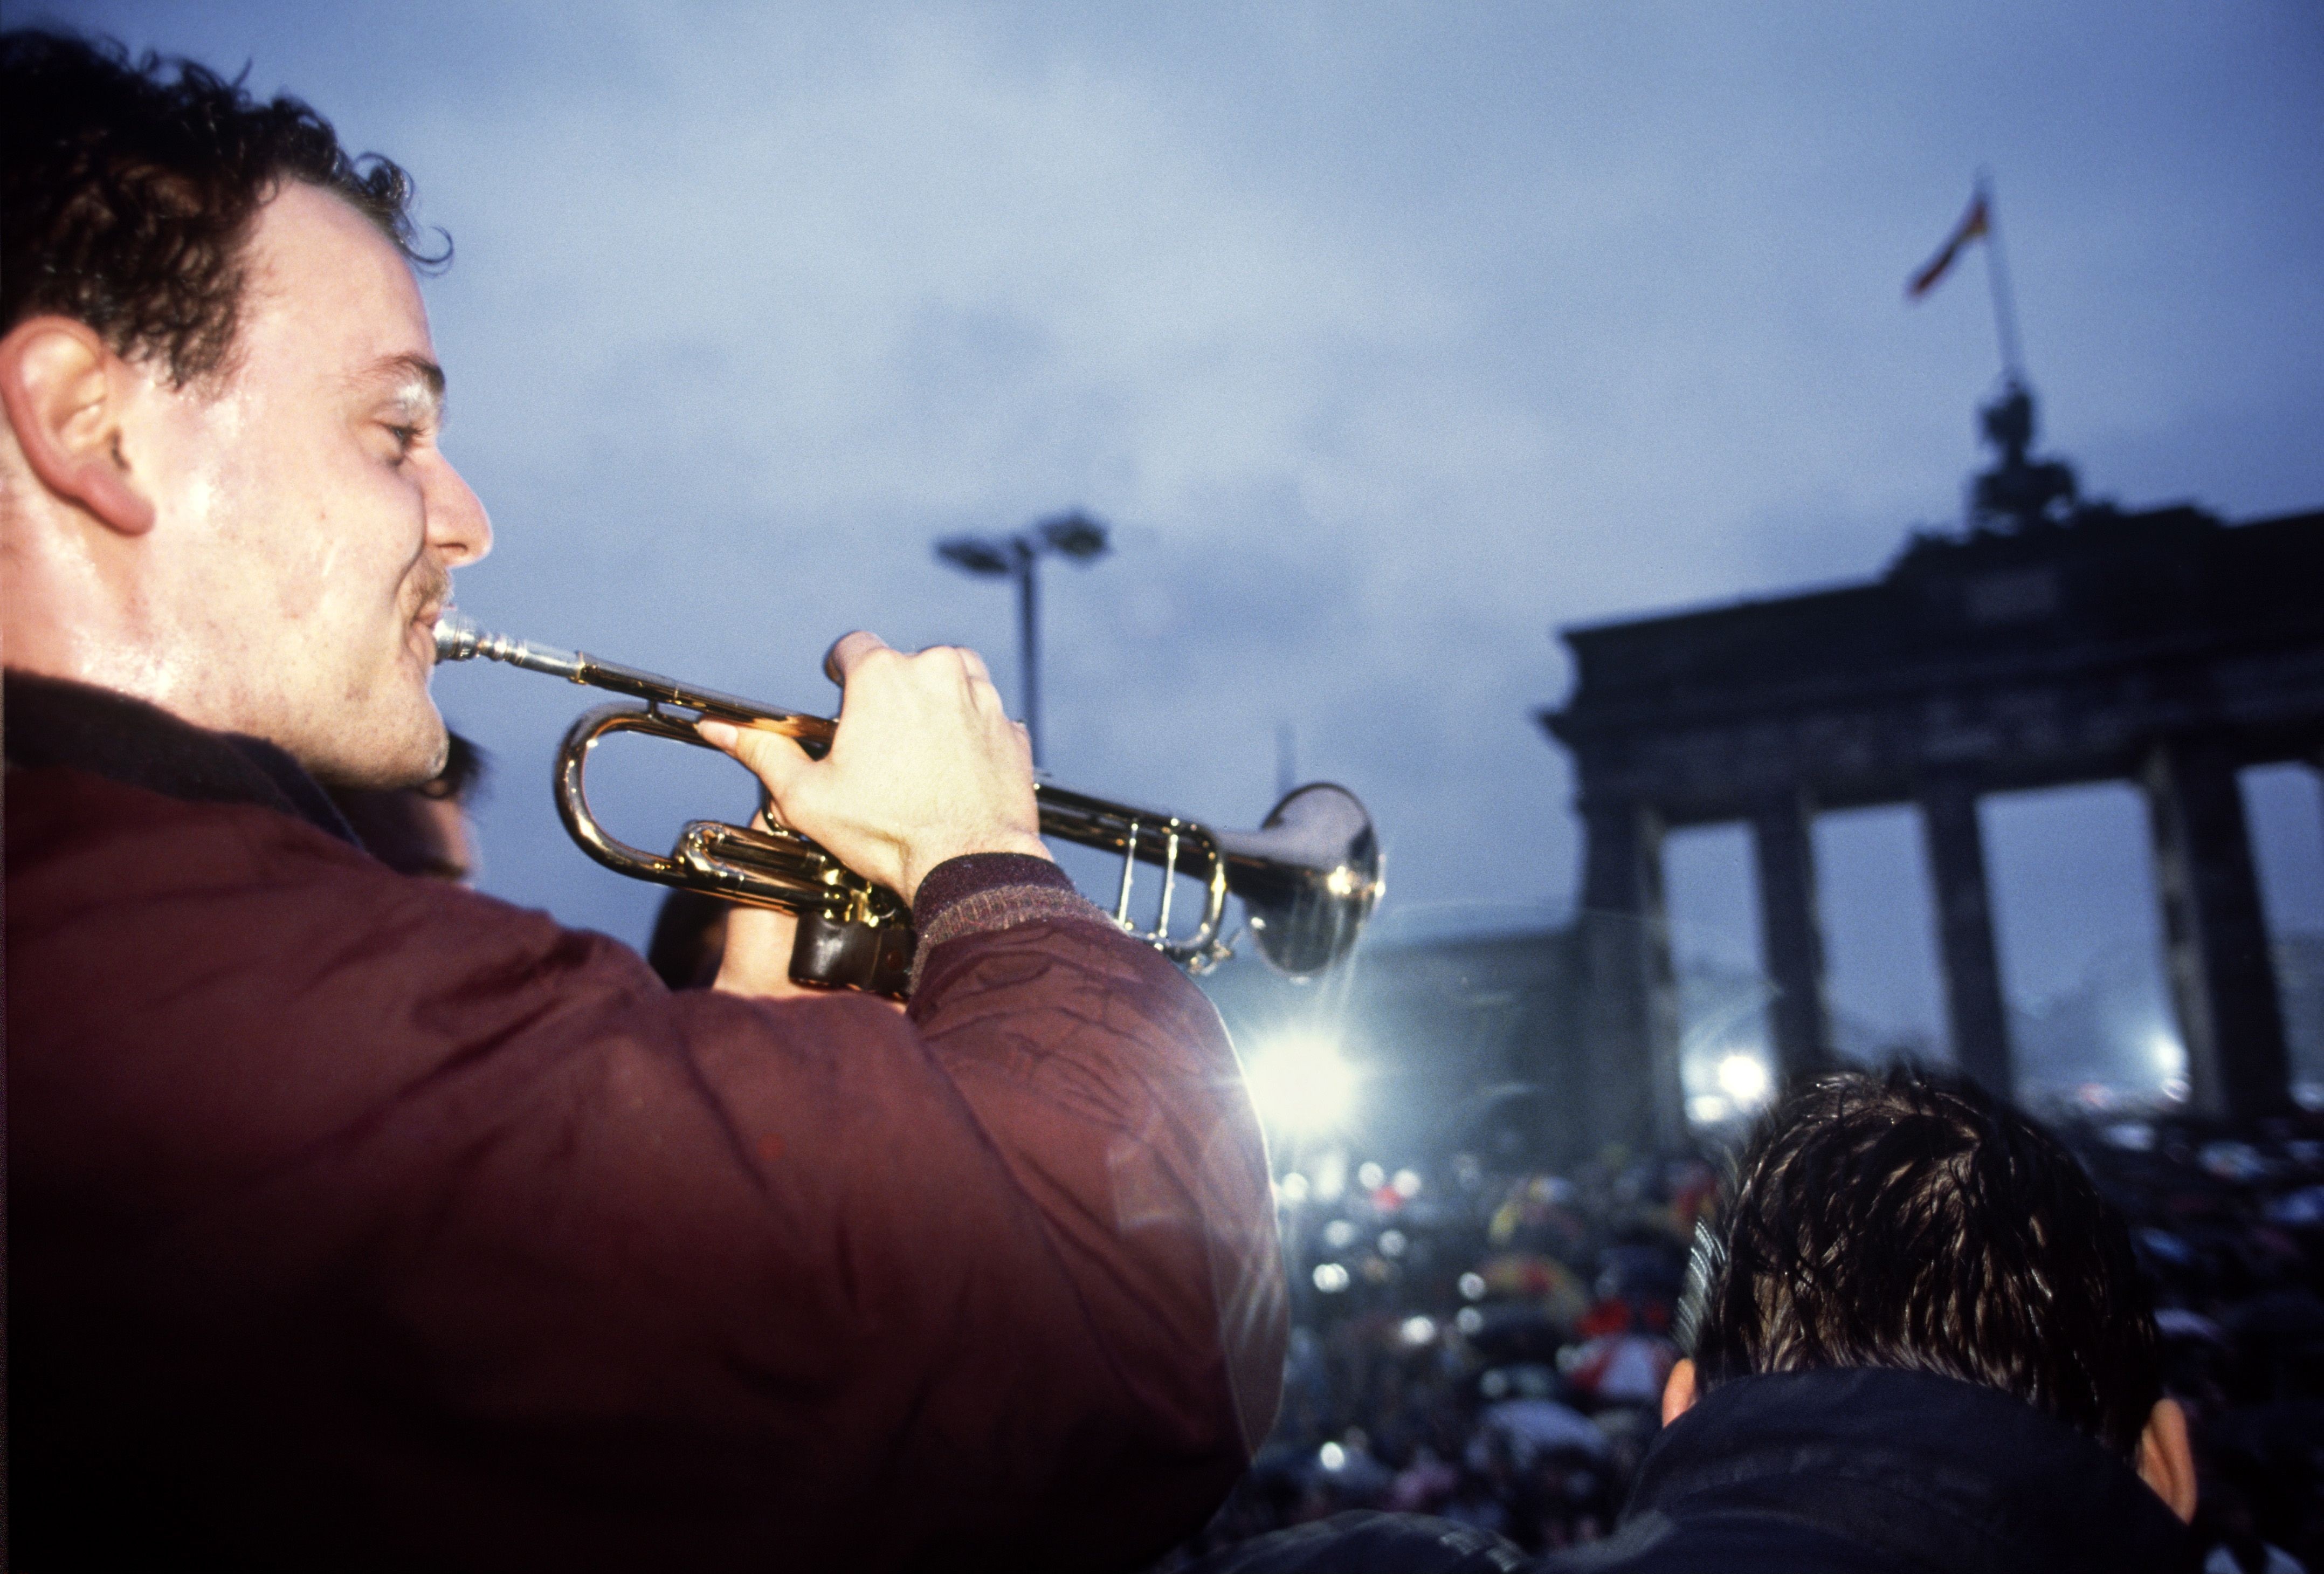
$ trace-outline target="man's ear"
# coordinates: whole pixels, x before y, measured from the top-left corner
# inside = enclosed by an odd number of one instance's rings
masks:
[[[2141,1440],[2138,1464],[2140,1477],[2182,1522],[2191,1522],[2197,1506],[2197,1477],[2185,1413],[2176,1401],[2165,1397],[2155,1403]]]
[[[130,375],[128,366],[88,326],[67,317],[45,315],[26,319],[0,339],[0,405],[32,471],[46,489],[122,535],[141,535],[152,528],[156,515],[152,503],[133,478],[120,442]]]
[[[1668,1377],[1662,1398],[1661,1412],[1663,1424],[1667,1426],[1694,1404],[1696,1398],[1696,1368],[1692,1359],[1683,1358],[1675,1363]]]

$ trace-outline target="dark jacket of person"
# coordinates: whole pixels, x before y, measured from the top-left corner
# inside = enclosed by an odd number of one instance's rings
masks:
[[[1151,949],[1118,933],[1039,859],[957,859],[922,891],[919,985],[907,1014],[859,995],[779,1004],[666,989],[626,947],[469,891],[394,874],[365,854],[288,755],[98,690],[11,675],[5,699],[11,1551],[20,1568],[1116,1568],[1149,1557],[1203,1522],[1273,1418],[1286,1329],[1263,1148],[1220,1023],[1202,995]]]
[[[1643,1464],[1620,1529],[1609,1541],[1529,1567],[1571,1574],[2174,1574],[2197,1568],[2194,1544],[2185,1527],[2125,1461],[2080,1431],[1997,1389],[1936,1375],[1886,1369],[1840,1369],[1754,1376],[1720,1384],[1660,1434]]]

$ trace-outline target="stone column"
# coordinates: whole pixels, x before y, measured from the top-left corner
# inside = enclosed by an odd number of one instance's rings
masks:
[[[1824,958],[1817,912],[1812,834],[1812,808],[1803,792],[1760,804],[1751,817],[1762,923],[1762,958],[1775,993],[1769,1010],[1778,1081],[1825,1068],[1832,1062],[1823,990]]]
[[[1950,1041],[1956,1067],[1996,1096],[2008,1099],[2014,1092],[2006,1012],[1997,959],[1976,790],[1968,781],[1946,776],[1922,782],[1918,797],[1933,890],[1935,924],[1943,974]]]
[[[2309,763],[2317,777],[2317,784],[2319,791],[2319,810],[2324,810],[2324,748],[2319,748],[2310,758]]]
[[[1596,1143],[1620,1141],[1637,1147],[1677,1148],[1687,1141],[1683,1090],[1679,1073],[1678,1012],[1664,895],[1661,819],[1650,806],[1635,800],[1585,801],[1582,809],[1587,843],[1580,926],[1589,992],[1584,1050],[1591,1074],[1586,1127]]]
[[[2289,1064],[2277,987],[2234,757],[2219,740],[2198,736],[2168,737],[2154,748],[2144,773],[2169,973],[2188,1062],[2191,1102],[2203,1114],[2241,1120],[2290,1110]]]

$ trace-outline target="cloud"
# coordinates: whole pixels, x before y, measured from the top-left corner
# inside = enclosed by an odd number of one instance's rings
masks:
[[[456,393],[450,449],[494,509],[501,545],[460,594],[488,622],[793,704],[827,703],[815,664],[834,633],[863,624],[900,643],[973,642],[1014,681],[1008,595],[937,566],[930,542],[1086,506],[1116,526],[1115,558],[1046,579],[1052,755],[1076,783],[1245,823],[1272,796],[1277,727],[1294,727],[1303,765],[1364,793],[1394,848],[1396,901],[1528,904],[1570,895],[1575,849],[1565,764],[1529,720],[1567,681],[1553,626],[1874,574],[1915,524],[1954,517],[1995,365],[1990,316],[1974,268],[1909,311],[1901,285],[1991,163],[2050,442],[2125,504],[2196,494],[2231,509],[2312,506],[2324,493],[2312,426],[2324,201],[2324,38],[2272,6],[1745,10],[1534,6],[1459,14],[1394,4],[1181,6],[567,3],[179,6],[87,0],[75,19],[253,68],[410,164],[460,260],[429,292]],[[509,673],[446,675],[447,699],[499,749],[508,779],[484,827],[494,887],[637,936],[649,902],[583,865],[521,782],[551,746],[572,696]]]

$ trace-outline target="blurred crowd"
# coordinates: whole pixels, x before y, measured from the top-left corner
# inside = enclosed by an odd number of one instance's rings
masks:
[[[1324,1155],[1288,1171],[1277,1190],[1296,1323],[1280,1419],[1252,1468],[1207,1528],[1161,1568],[1265,1532],[1360,1507],[1430,1514],[1495,1532],[1536,1552],[1584,1544],[1609,1532],[1660,1421],[1659,1393],[1679,1348],[1678,1311],[1695,1224],[1718,1207],[1718,1152],[1646,1159],[1612,1152],[1568,1173],[1499,1171],[1466,1154],[1424,1171]],[[2192,1416],[2202,1489],[2197,1527],[2211,1551],[2208,1569],[2324,1570],[2324,1117],[2310,1116],[2233,1134],[2144,1120],[2058,1130],[2129,1219],[2154,1291],[2171,1390]]]

